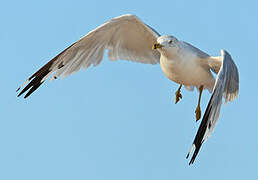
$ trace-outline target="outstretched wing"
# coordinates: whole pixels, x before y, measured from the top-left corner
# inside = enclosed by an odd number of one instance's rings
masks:
[[[202,144],[209,138],[218,120],[223,96],[225,99],[225,103],[229,101],[233,101],[238,96],[239,86],[239,77],[238,70],[230,55],[227,51],[223,50],[221,50],[221,54],[222,58],[221,66],[217,76],[212,95],[210,99],[204,115],[197,133],[191,148],[188,154],[187,155],[187,159],[195,147],[195,149],[194,153],[189,163],[189,165],[193,163],[200,149]]]
[[[19,91],[26,84],[25,88],[17,95],[19,96],[28,91],[24,98],[28,97],[32,93],[52,74],[54,79],[60,76],[64,77],[78,71],[81,68],[87,69],[91,65],[97,66],[102,61],[105,49],[108,49],[108,56],[110,60],[115,60],[120,59],[133,61],[148,64],[154,64],[159,63],[160,54],[157,50],[152,50],[152,46],[160,35],[152,28],[144,23],[137,17],[129,14],[114,18],[95,29],[73,44],[51,60],[35,73],[21,86],[16,90]]]

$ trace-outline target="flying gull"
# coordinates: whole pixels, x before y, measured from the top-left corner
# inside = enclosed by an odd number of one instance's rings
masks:
[[[146,64],[159,64],[164,74],[171,80],[180,85],[175,94],[175,104],[182,98],[181,92],[182,84],[188,90],[192,90],[195,86],[199,91],[198,105],[195,111],[196,121],[201,118],[201,113],[200,102],[203,89],[208,89],[212,94],[191,148],[187,155],[187,159],[194,149],[193,155],[188,165],[193,163],[202,145],[208,138],[211,134],[218,120],[223,97],[225,102],[232,101],[237,98],[239,89],[239,79],[238,70],[229,53],[225,50],[221,50],[221,56],[215,57],[211,56],[188,43],[177,39],[173,36],[164,35],[162,36],[152,28],[141,21],[137,16],[128,14],[114,18],[103,24],[87,34],[82,38],[68,47],[41,68],[25,81],[25,83],[16,90],[18,91],[23,88],[18,95],[19,96],[26,92],[24,98],[27,98],[32,93],[47,79],[52,75],[51,80],[61,77],[65,77],[80,70],[81,68],[86,69],[91,65],[96,66],[101,63],[105,50],[108,49],[108,59],[113,60],[123,59]],[[215,79],[212,72],[217,74]]]

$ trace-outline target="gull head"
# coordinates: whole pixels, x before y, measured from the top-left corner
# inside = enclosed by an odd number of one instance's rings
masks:
[[[152,49],[155,49],[161,52],[161,53],[167,51],[165,52],[171,51],[169,52],[177,51],[179,47],[178,44],[179,44],[179,40],[176,38],[172,36],[168,35],[164,35],[157,38],[157,43],[155,43],[152,47]]]

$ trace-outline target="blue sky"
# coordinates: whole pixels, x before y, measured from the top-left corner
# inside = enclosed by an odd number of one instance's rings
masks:
[[[257,136],[258,117],[257,112],[258,90],[257,71],[258,13],[258,1],[186,1],[182,0],[164,1],[98,1],[28,1],[2,1],[0,9],[1,88],[0,119],[0,179],[9,180],[74,179],[109,180],[196,179],[257,179],[258,144]],[[185,157],[191,145],[199,124],[195,122],[194,111],[197,103],[198,93],[182,90],[183,100],[174,105],[174,94],[178,85],[168,80],[162,73],[159,66],[145,65],[125,61],[109,62],[106,57],[101,65],[73,75],[65,79],[46,83],[27,99],[17,98],[15,90],[29,76],[62,50],[91,30],[113,17],[128,13],[135,14],[162,34],[171,34],[182,40],[189,42],[212,55],[219,55],[221,47],[229,51],[238,67],[240,75],[240,94],[237,100],[222,107],[220,119],[210,139],[204,144],[193,166],[189,166]],[[203,113],[211,94],[205,91],[202,101]]]

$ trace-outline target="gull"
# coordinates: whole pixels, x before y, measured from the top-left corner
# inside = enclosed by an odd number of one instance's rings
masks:
[[[186,42],[178,40],[176,37],[168,35],[161,35],[151,27],[143,22],[136,15],[126,14],[112,19],[101,25],[87,34],[79,40],[71,45],[47,63],[24,82],[16,91],[21,91],[17,97],[25,93],[24,99],[29,96],[44,82],[51,76],[51,80],[70,75],[76,72],[82,68],[86,69],[91,65],[96,66],[100,64],[103,59],[104,51],[108,49],[108,58],[113,61],[119,59],[132,61],[147,64],[159,64],[163,73],[171,80],[180,85],[175,94],[175,103],[182,99],[182,95],[180,91],[183,85],[188,90],[199,89],[198,105],[195,111],[196,121],[201,118],[201,113],[200,102],[203,89],[207,89],[212,94],[194,140],[187,157],[187,159],[194,149],[193,155],[189,163],[189,165],[194,163],[196,157],[202,145],[210,136],[218,120],[223,99],[224,98],[225,103],[232,101],[237,98],[239,90],[239,79],[238,70],[230,54],[225,50],[221,50],[221,56],[211,56],[190,44]]]

